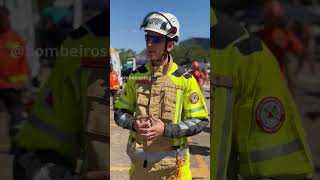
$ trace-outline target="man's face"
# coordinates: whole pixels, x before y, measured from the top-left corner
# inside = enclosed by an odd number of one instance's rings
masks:
[[[146,41],[147,52],[147,57],[151,62],[154,65],[160,65],[164,62],[162,60],[165,50],[165,44],[166,46],[165,40],[165,36],[161,34],[151,31],[146,31],[145,39]]]

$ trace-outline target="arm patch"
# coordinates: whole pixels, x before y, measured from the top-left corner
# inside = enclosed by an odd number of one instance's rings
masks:
[[[191,74],[187,72],[187,70],[182,67],[179,67],[178,65],[178,69],[171,74],[174,76],[179,77],[183,76],[187,79],[191,78],[193,76]]]
[[[184,68],[178,66],[178,69],[172,73],[173,76],[180,77],[187,72]]]
[[[187,79],[188,79],[192,77],[193,76],[189,73],[188,73],[183,76]]]

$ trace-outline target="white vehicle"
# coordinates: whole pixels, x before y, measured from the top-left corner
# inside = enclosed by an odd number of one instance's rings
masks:
[[[127,64],[131,64],[131,65],[133,68],[134,71],[136,68],[136,59],[134,58],[130,58],[128,59],[127,60]]]

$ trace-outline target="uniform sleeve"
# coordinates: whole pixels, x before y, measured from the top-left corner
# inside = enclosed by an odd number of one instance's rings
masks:
[[[185,119],[196,118],[206,118],[208,117],[208,113],[204,98],[202,93],[194,77],[188,79],[186,87],[183,98],[183,111],[184,117]]]
[[[117,109],[115,112],[114,117],[116,124],[121,127],[125,129],[134,130],[133,125],[134,119],[133,115],[129,111],[121,109]]]
[[[135,97],[134,82],[129,78],[128,82],[127,83],[123,89],[120,94],[120,96],[115,105],[115,108],[118,109],[122,109],[127,110],[132,113],[134,112],[135,103]]]
[[[184,111],[184,119],[180,122],[176,124],[170,123],[165,123],[164,136],[173,138],[193,136],[199,133],[207,126],[209,122],[207,116],[208,118],[208,113],[204,99],[201,91],[194,77],[192,77],[187,81],[186,88],[184,95],[183,107]]]
[[[127,83],[122,91],[120,96],[115,105],[116,110],[115,111],[114,115],[114,119],[117,125],[121,127],[126,129],[133,130],[133,121],[134,123],[133,115],[135,104],[134,105],[135,100],[135,96],[134,85],[133,81],[129,79]]]

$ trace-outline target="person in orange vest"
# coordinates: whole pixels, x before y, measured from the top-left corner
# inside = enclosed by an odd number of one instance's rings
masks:
[[[25,43],[22,39],[19,34],[13,31],[10,26],[10,22],[9,17],[10,13],[8,9],[4,6],[0,6],[0,101],[4,102],[7,110],[10,115],[9,123],[8,125],[10,138],[15,134],[15,125],[22,121],[22,116],[24,108],[22,103],[21,98],[22,91],[28,79],[28,67],[26,59],[25,47]]]
[[[283,76],[287,81],[289,89],[293,92],[293,80],[290,76],[288,70],[288,66],[287,68],[289,58],[289,54],[295,55],[298,58],[302,58],[304,50],[303,46],[301,42],[293,32],[289,30],[286,26],[284,15],[284,9],[280,1],[276,0],[266,0],[264,6],[265,4],[265,24],[263,29],[258,33],[259,35],[274,55],[279,64]]]
[[[203,73],[204,77],[204,84],[208,84],[209,82],[209,76],[208,71],[204,68],[202,68],[201,71]]]
[[[120,89],[119,76],[117,72],[113,70],[113,66],[111,62],[110,64],[110,94],[112,95],[113,101],[113,108],[116,100],[119,95]]]
[[[205,76],[201,70],[199,66],[199,63],[197,61],[193,61],[192,64],[192,74],[195,78],[197,81],[200,88],[202,89],[202,88],[204,84]]]

